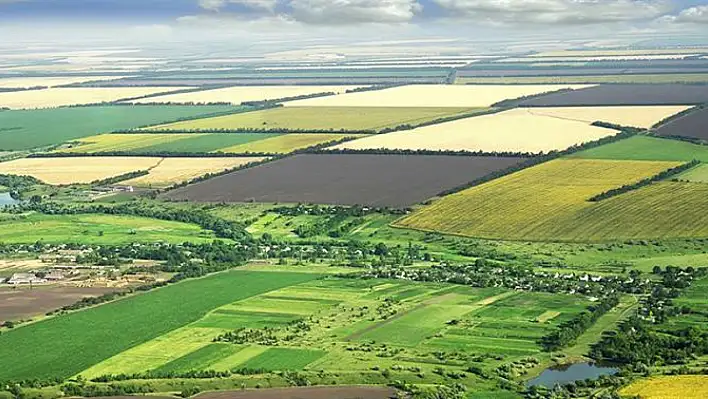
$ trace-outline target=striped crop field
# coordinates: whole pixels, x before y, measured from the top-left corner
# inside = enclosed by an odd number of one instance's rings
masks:
[[[202,119],[165,124],[150,127],[142,130],[161,131],[159,130],[192,131],[218,129],[232,130],[241,129],[255,129],[272,131],[285,130],[318,130],[347,131],[378,130],[406,124],[414,125],[437,119],[468,114],[472,115],[486,109],[482,108],[467,108],[423,107],[419,108],[401,107],[284,107]]]
[[[656,184],[595,203],[587,201],[590,197],[611,189],[634,183],[680,164],[675,162],[557,159],[443,198],[396,222],[397,227],[409,228],[483,238],[519,240],[580,241],[600,241],[625,238],[654,237],[676,237],[708,235],[708,229],[700,225],[708,223],[705,199],[708,188],[701,184],[670,186],[665,183]],[[681,217],[677,221],[669,223],[670,218]]]

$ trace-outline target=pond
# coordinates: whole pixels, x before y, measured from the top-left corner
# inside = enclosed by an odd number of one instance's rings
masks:
[[[0,207],[7,205],[11,205],[19,203],[19,201],[11,197],[9,192],[3,192],[5,193],[0,193]]]
[[[585,362],[587,363],[580,363],[557,366],[544,370],[539,376],[529,382],[527,386],[542,385],[550,388],[558,384],[564,384],[581,380],[590,379],[595,379],[604,375],[613,375],[620,371],[616,368],[608,366],[603,366],[593,363]]]

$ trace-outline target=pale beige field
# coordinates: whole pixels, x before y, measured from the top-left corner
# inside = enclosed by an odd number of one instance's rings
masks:
[[[255,157],[237,158],[163,158],[154,168],[150,170],[150,174],[122,182],[121,184],[132,185],[142,187],[166,187],[176,183],[184,182],[209,173],[221,172],[227,169],[231,169],[248,163],[260,161],[264,159]]]
[[[528,108],[528,112],[533,115],[543,116],[588,123],[599,121],[628,126],[642,128],[649,128],[660,121],[666,118],[683,111],[692,107],[688,105],[686,106],[622,106],[600,107],[562,107]]]
[[[122,99],[158,93],[166,93],[187,88],[185,87],[124,87],[119,88],[54,88],[39,90],[0,93],[0,108],[5,107],[16,109],[49,108],[62,106],[87,104],[114,101]]]
[[[226,102],[239,105],[243,102],[256,101],[273,100],[282,98],[328,92],[343,93],[347,90],[356,88],[361,86],[240,86],[226,88],[162,96],[135,101],[135,103],[165,103],[169,102],[178,103],[186,103],[190,102],[199,103]]]
[[[161,158],[151,157],[68,157],[66,158],[33,158],[21,159],[0,163],[0,173],[7,174],[32,176],[46,183],[56,185],[63,184],[86,183],[140,170],[147,170],[155,166],[160,162]]]
[[[337,145],[334,149],[376,149],[380,148],[410,150],[444,150],[498,152],[526,152],[535,153],[566,149],[573,145],[595,140],[616,134],[615,130],[592,126],[588,123],[552,117],[534,115],[527,109],[514,109],[500,113],[468,118],[411,130],[371,136]]]
[[[40,86],[51,87],[85,82],[96,81],[104,81],[121,79],[127,76],[73,76],[71,77],[28,77],[6,78],[0,78],[0,88],[27,88]]]
[[[519,63],[532,62],[536,62],[540,59],[549,62],[564,62],[573,61],[578,62],[601,61],[622,61],[645,60],[662,60],[683,59],[687,57],[699,55],[700,54],[666,54],[662,55],[608,55],[586,56],[563,56],[553,57],[549,56],[545,57],[532,56],[515,58],[508,58],[495,61],[493,62],[502,63],[515,62]]]
[[[518,98],[524,96],[554,91],[566,88],[578,89],[593,86],[590,85],[451,85],[410,85],[380,90],[345,94],[341,95],[288,102],[285,106],[292,107],[305,106],[312,107],[316,106],[339,107],[488,107],[502,100]]]

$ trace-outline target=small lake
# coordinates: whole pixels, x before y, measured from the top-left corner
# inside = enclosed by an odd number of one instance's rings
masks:
[[[9,192],[4,192],[6,193],[0,193],[0,207],[7,205],[13,205],[19,203],[19,201],[14,199],[11,197]]]
[[[580,363],[557,366],[544,370],[538,377],[528,382],[527,386],[542,385],[551,388],[557,384],[561,385],[572,382],[588,379],[595,379],[604,375],[615,375],[619,370],[615,367],[601,366],[594,363],[589,363]]]

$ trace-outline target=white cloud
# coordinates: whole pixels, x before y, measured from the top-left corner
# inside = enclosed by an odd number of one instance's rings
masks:
[[[272,11],[276,6],[279,0],[199,0],[200,7],[210,11],[219,11],[228,4],[234,4],[244,6],[251,9]]]
[[[299,21],[314,24],[326,24],[330,25],[339,24],[364,23],[398,23],[410,21],[414,16],[422,11],[422,7],[417,0],[291,0],[288,4],[292,11],[292,17]]]
[[[557,24],[581,24],[644,21],[653,20],[671,11],[672,5],[669,0],[432,0],[455,16],[473,18],[494,24],[505,23]]]
[[[701,6],[691,7],[680,12],[677,16],[672,18],[674,22],[685,23],[699,23],[708,24],[708,5],[703,5]]]

